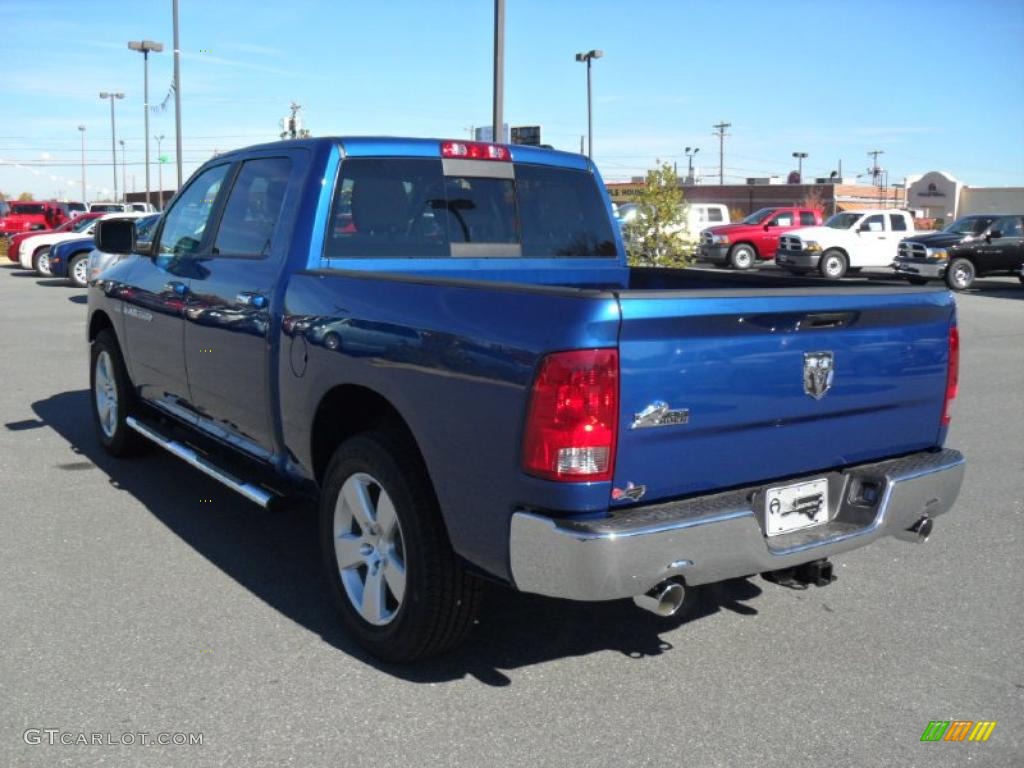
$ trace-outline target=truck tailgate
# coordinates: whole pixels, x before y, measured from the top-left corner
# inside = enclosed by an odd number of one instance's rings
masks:
[[[948,292],[873,290],[860,291],[752,293],[745,296],[701,296],[699,292],[624,292],[619,295],[622,320],[620,335],[620,426],[614,487],[645,486],[644,501],[718,489],[816,471],[925,449],[938,444],[945,391],[949,329],[956,309]],[[675,411],[664,425],[642,427],[637,415],[660,401]],[[805,384],[805,366],[830,357],[833,373],[826,390],[824,370]]]

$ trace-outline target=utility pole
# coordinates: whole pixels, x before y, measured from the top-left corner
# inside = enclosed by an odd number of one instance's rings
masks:
[[[161,151],[161,143],[164,138],[163,134],[153,137],[157,143],[158,179],[158,202],[157,209],[162,211],[164,206],[164,201],[162,179],[162,165],[163,163]]]
[[[808,153],[804,152],[793,152],[792,155],[794,158],[798,159],[798,173],[799,183],[803,184],[802,171],[802,161],[808,157]]]
[[[126,166],[125,143],[123,139],[118,140],[122,150],[122,202],[127,202]]]
[[[724,140],[727,135],[725,129],[731,127],[731,124],[723,121],[712,126],[717,130],[714,135],[718,135],[720,146],[720,170],[719,174],[720,180],[720,185],[724,185]]]
[[[81,173],[82,203],[87,204],[86,181],[85,145],[85,137],[86,125],[79,125],[78,129],[81,135]]]
[[[124,99],[124,93],[120,92],[108,92],[104,91],[99,94],[100,99],[109,99],[111,108],[111,138],[112,160],[112,170],[113,182],[114,202],[116,202],[118,197],[116,165],[116,137],[115,100]]]
[[[885,153],[883,150],[872,150],[867,152],[868,155],[872,157],[872,165],[868,170],[872,177],[872,183],[879,187],[879,199],[881,203],[882,191],[881,180],[882,170],[878,165],[878,156]]]
[[[504,50],[505,0],[495,0],[494,9],[494,31],[493,94],[492,119],[492,141],[496,143],[504,142],[503,130]]]
[[[178,0],[173,0],[173,49],[175,110],[176,144],[177,190],[181,188],[183,183],[182,154],[181,118],[181,88],[180,71],[179,14],[178,10],[179,6]]]
[[[586,62],[587,71],[587,113],[588,135],[587,153],[588,157],[592,159],[593,155],[592,136],[593,138],[592,123],[592,90],[591,67],[592,60],[603,57],[603,51],[598,49],[594,49],[587,52],[574,54],[576,62]]]

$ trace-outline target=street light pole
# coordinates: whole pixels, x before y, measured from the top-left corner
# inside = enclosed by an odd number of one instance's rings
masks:
[[[178,0],[173,0],[173,49],[175,112],[176,146],[177,187],[180,191],[183,182],[182,159],[181,118],[181,103],[180,98],[181,92],[180,69],[179,61],[180,57]]]
[[[685,147],[685,151],[688,161],[688,170],[687,183],[692,184],[694,183],[693,168],[693,157],[701,150],[698,148]]]
[[[147,40],[141,41],[128,41],[128,48],[143,53],[144,59],[144,119],[145,153],[145,174],[146,202],[151,204],[150,179],[149,140],[149,113],[148,90],[148,52],[163,52],[163,43]]]
[[[163,210],[164,200],[162,180],[162,164],[161,143],[164,138],[163,134],[154,137],[158,146],[158,207],[157,205],[158,210]]]
[[[81,135],[81,174],[82,196],[82,201],[83,205],[87,203],[86,182],[85,148],[85,136],[86,126],[79,124],[78,129]]]
[[[591,67],[592,60],[600,58],[604,55],[602,50],[595,49],[584,53],[578,53],[574,55],[577,62],[585,62],[587,74],[587,110],[588,140],[587,153],[589,158],[593,159],[592,132],[592,90]]]
[[[99,94],[100,99],[110,99],[111,115],[111,138],[112,158],[113,182],[114,202],[117,202],[118,192],[116,166],[116,131],[115,108],[115,99],[124,99],[124,93],[120,92],[108,92],[104,91]]]
[[[808,153],[804,152],[793,152],[792,155],[794,158],[798,159],[798,171],[799,183],[803,183],[802,176],[802,160],[808,157]]]
[[[127,201],[126,197],[128,192],[126,178],[125,143],[123,139],[118,140],[122,150],[122,203],[126,203]]]
[[[503,131],[504,65],[504,44],[505,4],[504,0],[495,0],[494,23],[494,55],[492,129],[492,141],[498,143],[505,142]]]

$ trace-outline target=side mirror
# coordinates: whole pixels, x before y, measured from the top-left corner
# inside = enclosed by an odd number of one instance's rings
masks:
[[[989,240],[993,238],[998,239],[1003,236],[1002,232],[998,230],[990,230],[985,239]]]
[[[96,247],[101,252],[119,255],[127,255],[134,252],[136,244],[134,222],[130,220],[120,219],[99,220],[95,225],[94,236]]]

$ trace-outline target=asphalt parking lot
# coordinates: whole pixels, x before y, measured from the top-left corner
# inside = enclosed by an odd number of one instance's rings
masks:
[[[649,766],[1020,766],[1024,761],[1024,288],[1016,279],[984,279],[958,300],[962,345],[961,390],[948,443],[968,455],[968,475],[958,504],[923,547],[889,540],[837,559],[838,583],[797,592],[753,577],[705,590],[703,607],[690,621],[660,620],[625,602],[585,606],[492,589],[479,625],[462,652],[415,667],[382,666],[363,655],[337,627],[319,574],[314,517],[305,511],[268,514],[160,451],[130,463],[110,460],[94,441],[89,414],[84,292],[7,266],[0,269],[0,521],[0,766],[174,765]],[[26,744],[26,729],[103,735],[201,733],[203,745]],[[997,720],[988,743],[920,743],[929,720]]]

